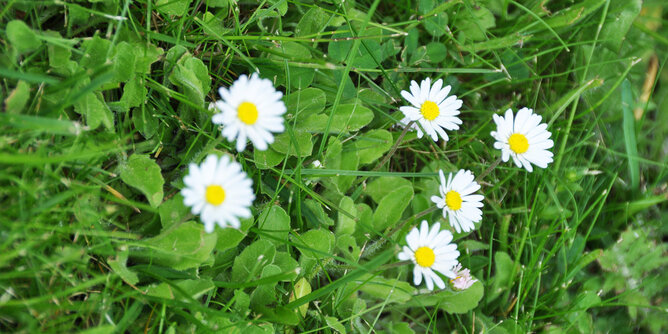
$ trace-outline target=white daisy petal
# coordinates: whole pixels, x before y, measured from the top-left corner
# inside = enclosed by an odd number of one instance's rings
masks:
[[[399,124],[405,126],[407,125],[406,118],[410,120],[419,122],[420,126],[413,124],[409,130],[413,130],[417,131],[417,137],[422,138],[425,133],[436,143],[441,137],[444,141],[449,141],[449,136],[445,130],[457,130],[462,122],[457,116],[461,107],[463,102],[454,95],[448,97],[451,88],[449,85],[442,89],[443,80],[439,79],[431,86],[431,78],[426,78],[418,85],[416,81],[411,81],[409,91],[402,90],[400,93],[403,98],[411,104],[410,106],[403,106],[399,108],[405,117]]]
[[[503,117],[498,115],[493,115],[493,119],[497,126],[497,130],[491,132],[492,137],[496,140],[493,147],[502,151],[502,161],[507,162],[511,156],[515,165],[520,168],[525,168],[528,172],[532,172],[533,168],[532,164],[541,168],[547,168],[547,165],[552,162],[553,154],[547,150],[555,146],[551,138],[551,132],[547,131],[547,124],[541,123],[542,119],[541,115],[534,114],[532,109],[526,108],[522,108],[514,115],[512,109],[508,109]]]
[[[433,290],[435,284],[440,289],[445,288],[445,282],[433,271],[435,270],[442,273],[456,264],[459,253],[455,244],[449,243],[452,239],[452,235],[448,230],[440,231],[440,223],[436,223],[430,227],[426,220],[421,222],[420,227],[415,227],[407,234],[406,239],[409,246],[403,246],[402,250],[398,255],[399,260],[405,261],[410,260],[414,263],[413,274],[413,282],[416,286],[421,284],[423,280],[429,290]]]
[[[216,224],[222,228],[229,227],[239,228],[240,224],[239,218],[249,218],[251,214],[250,207],[255,198],[252,187],[252,180],[243,172],[239,163],[232,161],[227,155],[220,158],[214,155],[209,155],[201,165],[189,164],[190,172],[184,179],[190,180],[181,192],[184,198],[184,204],[191,207],[192,214],[200,214],[200,218],[205,226],[205,231],[209,233],[213,231]]]
[[[470,214],[465,214],[464,210],[471,208],[478,208],[483,206],[482,200],[484,199],[484,195],[472,194],[476,191],[480,189],[480,186],[475,180],[473,173],[467,170],[459,170],[453,177],[453,173],[449,173],[448,177],[446,182],[444,175],[438,174],[441,181],[439,189],[444,198],[433,196],[432,201],[436,202],[435,199],[445,202],[442,206],[437,204],[443,211],[443,217],[448,219],[451,226],[457,233],[468,232],[474,228],[474,222],[478,222],[482,219],[482,215]],[[451,236],[446,242],[453,240]]]
[[[257,73],[253,73],[250,77],[242,74],[228,89],[221,87],[218,91],[222,99],[216,102],[215,106],[220,112],[212,116],[212,123],[223,125],[222,135],[229,141],[236,141],[236,148],[240,153],[245,149],[247,137],[252,142],[254,147],[259,150],[266,150],[273,140],[273,136],[267,136],[267,133],[279,133],[284,131],[282,115],[287,111],[282,99],[283,93],[275,89],[271,81],[267,79],[261,79]]]

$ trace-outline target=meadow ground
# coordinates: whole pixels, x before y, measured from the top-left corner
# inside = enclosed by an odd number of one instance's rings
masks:
[[[113,0],[0,0],[0,331],[19,333],[176,333],[197,332],[252,333],[424,333],[428,332],[485,333],[660,333],[668,331],[666,236],[668,217],[668,51],[668,8],[662,0],[547,0],[357,1]],[[208,104],[221,99],[217,87],[230,87],[239,77],[257,72],[283,94],[285,129],[266,150],[249,143],[242,152],[235,141],[223,136]],[[217,227],[207,234],[201,216],[184,204],[184,177],[210,154],[231,157],[252,180],[251,214],[238,229]],[[453,233],[461,262],[478,282],[462,290],[445,278],[445,289],[414,285],[413,253],[399,254],[407,243],[406,235],[423,220]],[[504,161],[490,132],[498,130],[492,116],[526,107],[535,110],[552,134],[554,162],[530,172]],[[400,92],[425,78],[441,79],[462,102],[459,130],[448,130],[449,141],[418,138],[416,131],[404,131],[400,107],[411,105]],[[481,184],[482,217],[473,230],[459,233],[430,199],[439,193],[439,169],[452,174],[461,169],[470,170]],[[206,192],[208,203],[250,199],[251,194],[228,196]],[[266,87],[247,97],[261,99],[271,88]],[[425,118],[444,110],[420,109]],[[422,251],[417,263],[435,262]],[[462,205],[450,196],[447,207]]]

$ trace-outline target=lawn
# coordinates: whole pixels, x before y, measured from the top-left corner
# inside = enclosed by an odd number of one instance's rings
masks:
[[[668,331],[668,70],[668,8],[662,0],[460,0],[440,1],[320,0],[0,0],[0,333],[114,333],[663,333]]]

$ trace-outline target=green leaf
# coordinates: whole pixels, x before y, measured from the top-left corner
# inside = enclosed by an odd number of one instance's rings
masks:
[[[336,230],[336,235],[348,234],[352,234],[355,232],[356,222],[354,219],[346,215],[339,211],[338,216],[338,222]],[[340,209],[353,215],[357,215],[357,212],[354,201],[349,197],[343,196],[339,204]]]
[[[495,272],[491,290],[487,298],[488,302],[495,300],[502,292],[510,288],[513,282],[513,272],[517,273],[519,268],[515,266],[513,261],[509,255],[505,252],[497,251],[494,255]]]
[[[282,155],[288,154],[292,156],[303,157],[310,156],[313,148],[312,135],[307,132],[296,130],[292,132],[292,137],[289,131],[276,136],[274,143],[270,145],[271,148]]]
[[[145,105],[140,108],[136,108],[132,113],[132,119],[134,127],[139,131],[144,138],[148,139],[152,138],[155,134],[157,130],[158,126],[158,120],[154,116],[152,112],[154,111],[153,107],[149,105]]]
[[[293,236],[293,241],[301,254],[314,258],[323,258],[328,256],[324,254],[331,254],[334,248],[335,240],[333,233],[328,230],[322,229],[313,229],[315,230],[310,230],[304,233],[300,236]]]
[[[410,302],[403,304],[409,307],[424,307],[437,306],[441,309],[449,313],[459,314],[466,313],[475,308],[476,308],[484,293],[484,287],[480,281],[474,283],[471,287],[465,290],[458,291],[444,290],[435,294],[425,295],[416,295]]]
[[[103,102],[103,96],[98,92],[92,92],[86,94],[75,103],[74,104],[74,108],[75,112],[86,116],[86,123],[90,130],[97,129],[100,125],[104,125],[108,129],[113,129],[114,123],[113,114],[105,102]]]
[[[293,302],[293,301],[309,294],[312,292],[311,286],[306,278],[302,277],[300,280],[295,283],[294,288],[289,298],[289,302]],[[305,317],[308,309],[308,303],[305,303],[297,308],[297,311],[302,315],[300,316]]]
[[[277,165],[285,158],[285,155],[277,152],[270,147],[267,150],[263,151],[258,150],[254,150],[253,155],[254,153],[254,161],[256,166],[261,169],[268,169]]]
[[[413,196],[413,190],[412,186],[403,186],[405,187],[400,187],[393,190],[384,197],[379,203],[373,215],[373,226],[376,231],[381,231],[393,225],[399,221],[405,209],[410,203]]]
[[[546,24],[554,29],[567,26],[574,26],[576,23],[585,18],[590,14],[595,11],[607,1],[605,0],[587,0],[555,13],[549,18],[545,20]]]
[[[353,236],[346,234],[337,235],[336,243],[336,247],[343,255],[349,259],[356,261],[358,260],[361,253],[361,250],[357,244],[356,240]]]
[[[33,30],[22,20],[13,20],[8,22],[5,29],[9,42],[18,52],[20,54],[35,50],[41,46],[41,41]]]
[[[102,66],[107,63],[107,58],[111,45],[111,41],[99,37],[99,35],[95,35],[92,39],[85,40],[82,44],[82,49],[85,50],[82,58],[80,61],[80,65],[88,69],[95,69]]]
[[[226,29],[222,20],[210,12],[206,12],[203,16],[202,20],[197,20],[196,22],[200,23],[205,33],[215,38],[222,36],[226,34]]]
[[[386,196],[392,191],[398,188],[402,187],[411,186],[412,184],[411,182],[405,179],[398,177],[380,177],[367,184],[365,191],[367,195],[371,196],[374,202],[379,203]]]
[[[278,47],[278,51],[283,53],[289,57],[286,61],[284,57],[273,55],[270,58],[277,58],[287,62],[287,73],[285,73],[286,79],[289,79],[290,88],[291,87],[299,89],[302,88],[307,88],[312,82],[316,73],[310,68],[289,65],[291,64],[289,58],[298,58],[302,59],[311,57],[311,53],[308,47],[296,42],[284,42]]]
[[[68,76],[74,73],[78,65],[76,62],[70,60],[72,54],[71,47],[78,42],[74,40],[63,39],[60,34],[60,33],[52,31],[45,31],[45,35],[59,40],[59,44],[49,43],[47,47],[49,62],[49,66],[54,69],[54,72],[61,75]]]
[[[204,294],[214,289],[215,286],[211,280],[202,278],[203,279],[191,280],[192,279],[176,281],[172,283],[186,293],[186,297],[184,295],[169,284],[164,282],[157,285],[153,285],[146,287],[144,291],[147,295],[172,300],[177,299],[183,302],[191,302],[191,298],[196,300]]]
[[[157,207],[162,202],[163,196],[163,188],[164,182],[160,168],[154,160],[150,159],[148,155],[133,154],[124,165],[121,166],[121,171],[120,175],[122,180],[127,184],[141,191],[147,198],[152,207]]]
[[[267,240],[273,243],[280,244],[278,241],[274,240],[274,238],[287,241],[288,235],[290,231],[290,218],[285,211],[280,206],[272,205],[272,206],[263,210],[258,219],[258,229],[264,233],[269,235],[273,238]],[[261,238],[263,237],[263,233],[259,233]]]
[[[129,253],[126,245],[122,246],[115,259],[108,259],[107,263],[114,273],[120,276],[122,280],[131,285],[136,285],[139,281],[137,274],[133,272],[127,268],[127,261]]]
[[[129,111],[129,108],[137,107],[146,103],[146,96],[148,92],[143,82],[142,78],[137,76],[130,80],[124,85],[123,94],[120,101],[122,106],[125,111]]]
[[[395,279],[388,279],[378,276],[372,277],[368,273],[348,284],[351,284],[359,288],[359,290],[381,300],[385,301],[388,303],[405,303],[409,301],[417,290],[408,282]]]
[[[360,159],[360,164],[365,165],[374,162],[392,147],[393,143],[393,137],[391,133],[383,129],[374,129],[358,137],[354,143],[354,146]]]
[[[9,113],[17,114],[22,112],[30,97],[30,85],[25,82],[26,81],[19,80],[14,90],[7,97],[4,102],[5,106],[5,110]]]
[[[329,134],[338,133],[347,133],[359,130],[360,129],[368,124],[373,120],[374,116],[373,112],[359,103],[353,104],[341,104],[334,110],[329,130]],[[302,128],[309,132],[318,133],[324,132],[329,121],[329,115],[325,113],[321,114],[313,115],[306,119],[302,125]]]
[[[144,249],[134,255],[149,258],[154,263],[163,265],[178,270],[182,270],[199,267],[204,264],[213,264],[212,252],[216,244],[217,236],[215,233],[206,233],[202,224],[190,221],[164,231],[155,237],[143,240],[142,242]]]
[[[154,9],[161,13],[168,15],[180,16],[184,16],[187,12],[192,0],[155,0],[155,5]]]
[[[343,325],[337,318],[329,316],[325,316],[325,320],[328,326],[334,330],[338,333],[346,334],[346,330]]]
[[[426,53],[430,63],[439,63],[445,59],[447,55],[447,49],[443,43],[433,42],[426,45]]]
[[[302,121],[302,120],[311,115],[319,113],[324,110],[326,100],[326,96],[324,92],[317,88],[305,88],[307,89],[302,89],[285,96],[284,101],[289,114],[293,115],[292,117],[297,119],[297,128]]]
[[[448,23],[448,14],[445,12],[441,12],[435,15],[427,17],[423,22],[426,31],[431,35],[435,37],[443,36],[447,32],[446,28]]]
[[[476,7],[471,7],[467,10],[463,10],[460,17],[457,20],[457,26],[459,30],[459,39],[464,40],[481,41],[486,39],[486,33],[489,28],[495,27],[495,19],[493,14],[485,7],[480,6]]]
[[[248,230],[252,227],[254,223],[254,218],[241,219],[241,225],[239,229],[231,228],[219,228],[214,231],[218,236],[216,247],[216,251],[222,252],[229,249],[234,248],[246,237]]]
[[[194,105],[204,106],[206,95],[210,89],[211,80],[206,67],[202,61],[187,54],[179,59],[173,71],[169,77],[170,82],[175,85],[180,87],[180,91],[184,93]]]
[[[321,225],[330,226],[334,224],[334,222],[325,212],[323,206],[319,202],[312,199],[306,199],[304,202],[305,206],[304,215],[310,226],[317,227]]]
[[[259,279],[263,268],[267,265],[272,263],[276,254],[276,249],[273,243],[266,240],[257,240],[244,249],[235,259],[232,269],[232,282],[248,282]]]
[[[623,130],[625,149],[627,155],[628,167],[631,182],[631,189],[635,191],[639,189],[639,167],[637,142],[635,130],[636,124],[632,108],[634,102],[631,89],[631,85],[628,79],[624,79],[621,86],[621,106],[623,118]]]
[[[163,49],[156,46],[152,44],[148,44],[145,42],[138,42],[132,44],[136,51],[136,55],[135,72],[142,74],[146,74],[150,73],[151,69],[151,64],[157,61],[164,52]]]
[[[324,10],[317,6],[313,6],[301,17],[295,29],[295,36],[300,37],[313,35],[323,31],[329,19],[329,16]]]
[[[163,230],[167,230],[173,226],[184,221],[186,217],[190,211],[189,207],[185,206],[183,203],[183,198],[179,193],[170,199],[164,202],[159,206],[158,211],[160,217],[161,223]]]
[[[289,254],[286,252],[277,252],[275,256],[274,260],[272,264],[280,268],[280,273],[288,273],[292,272],[294,275],[287,276],[281,281],[291,281],[297,277],[299,271],[297,270],[298,264],[291,254]]]
[[[642,0],[631,0],[629,1],[615,1],[611,2],[608,11],[606,21],[603,25],[600,32],[599,39],[608,47],[617,52],[626,38],[625,38],[634,21],[639,14],[642,8]]]
[[[352,66],[362,68],[375,68],[378,66],[377,62],[379,63],[383,61],[382,54],[382,49],[380,45],[376,40],[370,39],[365,39],[364,42],[366,46],[360,45],[355,55],[351,55],[350,59],[352,59]],[[353,39],[347,39],[353,37],[348,27],[343,27],[338,29],[332,37],[334,40],[328,43],[328,56],[332,59],[339,62],[344,62],[353,45]]]
[[[120,42],[114,47],[115,53],[112,62],[113,66],[114,80],[122,82],[126,82],[133,78],[135,73],[136,61],[136,51],[133,46],[126,42]]]

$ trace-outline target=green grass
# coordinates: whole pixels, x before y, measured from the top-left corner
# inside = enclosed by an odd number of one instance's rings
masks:
[[[668,326],[666,251],[668,168],[668,76],[667,9],[662,1],[468,1],[300,1],[160,0],[44,1],[9,0],[0,9],[0,247],[0,331],[78,333],[286,332],[421,333],[429,332],[486,333],[665,332]],[[530,173],[503,162],[481,178],[484,218],[473,232],[454,235],[463,263],[480,282],[466,291],[429,293],[412,286],[412,266],[400,263],[396,256],[407,232],[423,219],[448,225],[428,199],[437,192],[437,170],[469,169],[479,177],[501,156],[492,146],[493,114],[526,106],[534,109],[549,124],[556,162]],[[268,151],[236,151],[212,122],[208,104],[218,99],[217,88],[257,70],[286,95],[286,131]],[[209,153],[232,154],[252,179],[256,198],[252,209],[254,218],[244,221],[240,230],[217,228],[213,234],[204,234],[198,217],[183,206],[180,192],[189,162],[200,162]],[[450,141],[436,143],[396,127],[404,101],[398,92],[426,77],[443,79],[463,101],[461,130],[449,132]]]

